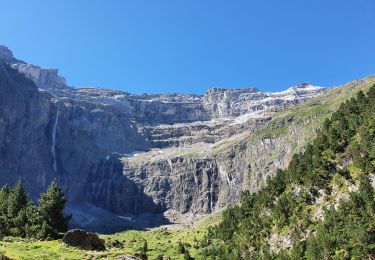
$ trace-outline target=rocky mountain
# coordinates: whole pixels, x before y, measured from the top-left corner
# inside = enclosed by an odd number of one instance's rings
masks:
[[[241,190],[256,191],[278,167],[284,168],[295,151],[301,149],[321,125],[322,120],[337,108],[340,100],[350,97],[354,91],[366,88],[374,81],[372,77],[330,90],[305,83],[277,93],[266,93],[253,88],[235,89],[212,88],[203,95],[171,94],[131,94],[126,92],[95,88],[77,88],[68,86],[57,70],[45,69],[17,60],[8,48],[0,47],[1,68],[0,73],[0,182],[13,184],[21,177],[29,193],[34,197],[55,177],[66,187],[69,198],[69,209],[75,216],[72,224],[103,232],[131,225],[159,224],[159,222],[148,223],[150,214],[159,214],[165,216],[184,214],[196,216],[206,214],[238,202]]]

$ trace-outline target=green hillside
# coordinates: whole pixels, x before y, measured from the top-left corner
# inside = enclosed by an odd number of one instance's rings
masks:
[[[326,119],[316,138],[300,154],[295,154],[286,170],[279,170],[275,177],[267,181],[267,185],[256,194],[244,192],[241,199],[241,205],[230,208],[223,213],[223,221],[215,227],[210,229],[207,238],[203,240],[204,246],[200,251],[202,257],[214,259],[367,259],[375,258],[375,199],[374,194],[375,166],[375,84],[365,96],[362,91],[356,93],[356,98],[352,98],[341,104],[339,109],[331,115],[331,119]],[[294,117],[306,115],[306,111],[287,112],[278,118],[294,113]],[[340,98],[333,102],[341,102]],[[330,104],[324,103],[326,107]]]
[[[304,103],[292,106],[283,111],[275,113],[272,119],[254,132],[250,133],[244,133],[240,135],[229,138],[223,142],[219,143],[213,150],[214,154],[226,153],[227,149],[244,142],[251,146],[259,142],[265,138],[272,138],[274,137],[287,139],[289,143],[293,146],[293,154],[300,151],[301,148],[315,137],[317,133],[317,129],[321,128],[324,120],[337,110],[341,103],[355,96],[358,91],[362,91],[367,92],[372,85],[375,84],[375,75],[373,75],[362,79],[353,81],[336,88],[331,89],[324,93]],[[295,136],[293,133],[299,131],[299,136]]]

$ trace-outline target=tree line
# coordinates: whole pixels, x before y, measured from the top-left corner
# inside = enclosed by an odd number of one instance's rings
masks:
[[[39,239],[48,238],[58,238],[60,234],[67,231],[69,221],[72,216],[66,216],[63,211],[66,204],[66,197],[63,188],[59,186],[56,180],[53,180],[46,191],[40,195],[37,203],[34,203],[27,194],[21,181],[18,181],[16,185],[12,188],[7,185],[3,186],[0,191],[0,236],[14,236],[26,238],[35,238]]]

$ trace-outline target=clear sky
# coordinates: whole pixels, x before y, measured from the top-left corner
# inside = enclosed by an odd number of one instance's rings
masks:
[[[18,58],[43,67],[58,68],[71,86],[96,86],[118,89],[134,93],[153,92],[168,92],[201,93],[214,86],[231,88],[257,87],[266,91],[280,90],[300,82],[311,82],[317,85],[332,86],[375,73],[375,0],[147,0],[66,0],[62,1],[42,0],[0,0],[0,43],[10,47]]]

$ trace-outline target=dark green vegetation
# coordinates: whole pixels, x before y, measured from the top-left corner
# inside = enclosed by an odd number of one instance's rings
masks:
[[[210,230],[200,252],[203,257],[221,259],[268,259],[272,258],[283,259],[364,259],[375,257],[375,207],[374,192],[370,178],[374,179],[375,167],[375,84],[366,94],[359,92],[356,98],[352,98],[341,105],[337,112],[333,113],[331,119],[327,119],[314,141],[300,153],[295,155],[286,170],[279,170],[275,177],[267,181],[267,185],[254,195],[244,191],[241,200],[241,205],[232,207],[224,212],[222,222]]]
[[[7,185],[1,188],[0,193],[0,233],[1,237],[8,236],[15,236],[25,238],[55,238],[59,237],[59,234],[67,231],[70,216],[64,216],[63,211],[65,207],[66,199],[62,187],[58,186],[57,182],[53,181],[45,193],[41,194],[38,202],[38,206],[34,204],[32,200],[27,195],[21,182],[19,181],[12,190]]]

